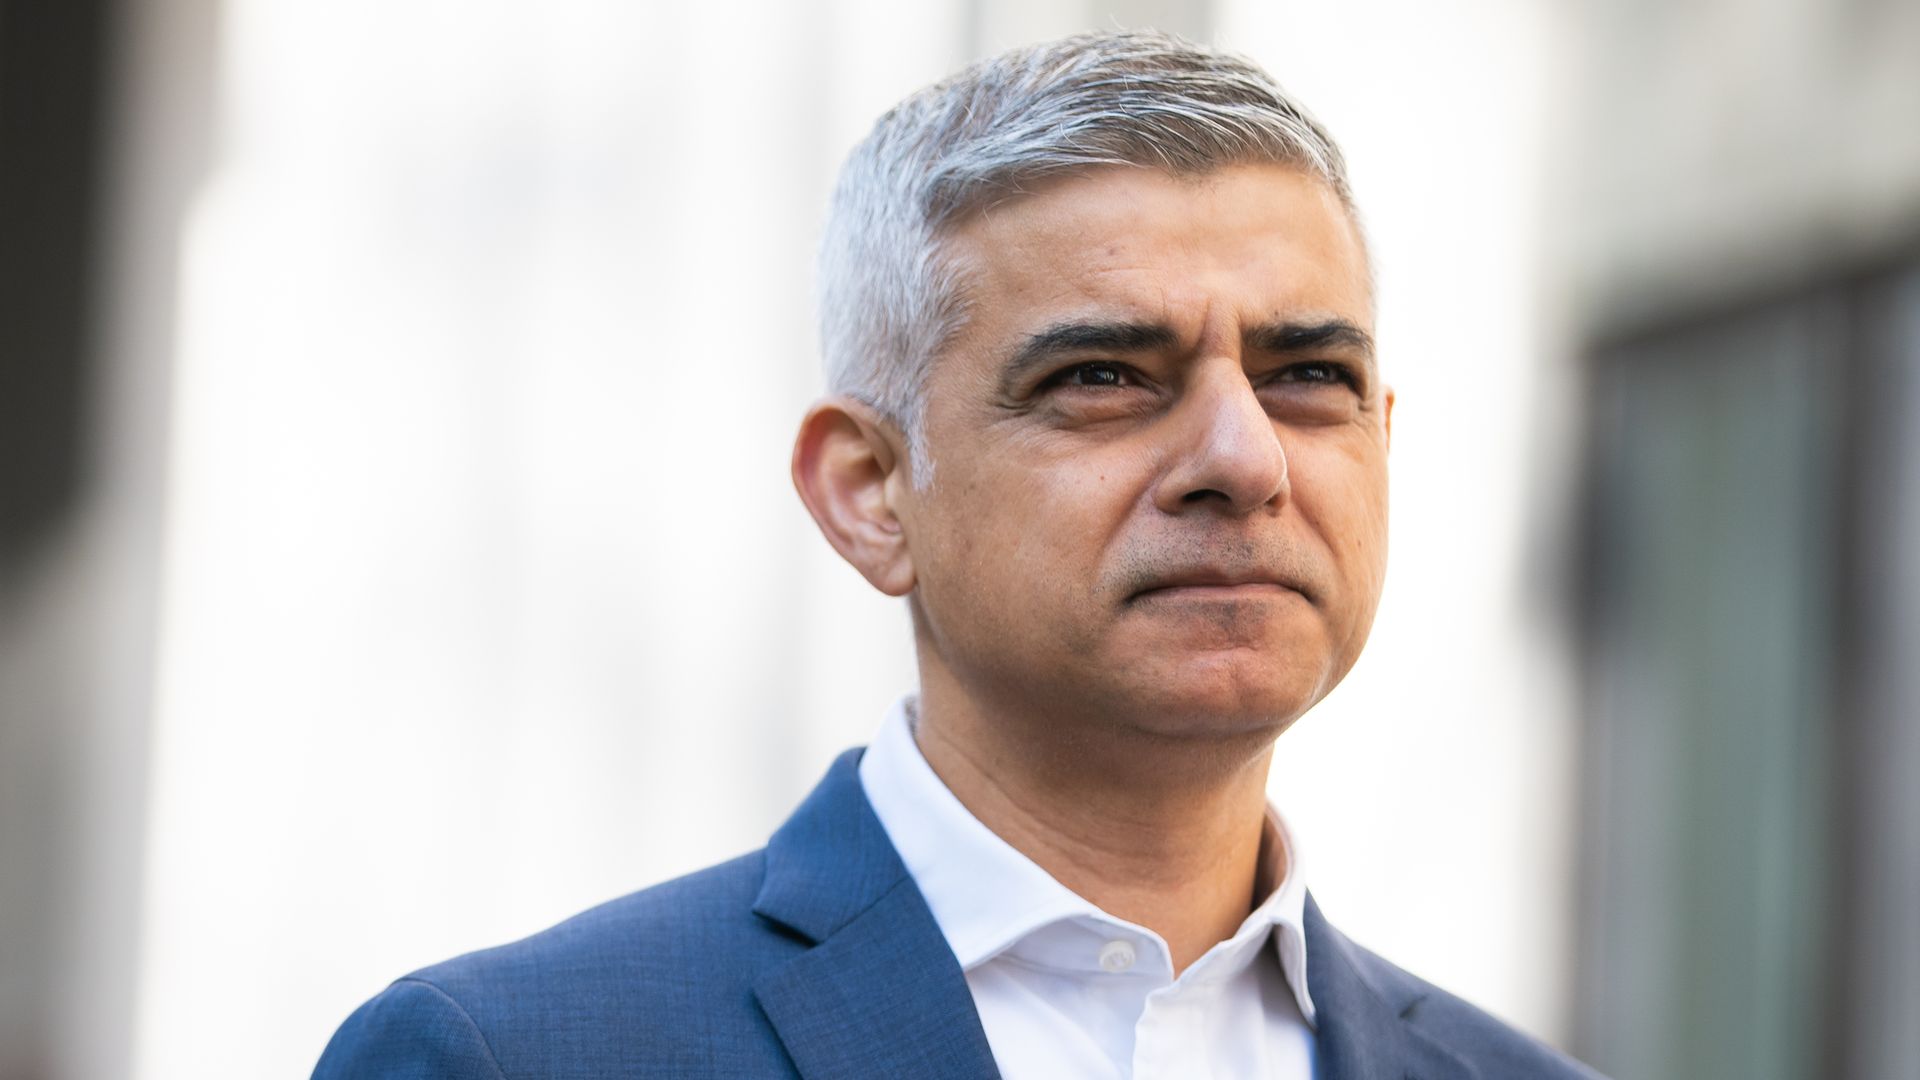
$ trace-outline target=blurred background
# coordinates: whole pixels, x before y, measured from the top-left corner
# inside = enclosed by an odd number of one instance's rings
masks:
[[[1900,0],[977,0],[666,3],[207,0],[0,2],[0,1079],[305,1076],[336,1024],[395,975],[456,953],[526,935],[589,905],[758,846],[843,747],[864,741],[914,676],[904,606],[876,595],[820,541],[785,479],[790,435],[818,386],[811,253],[838,159],[892,101],[981,54],[1089,27],[1155,25],[1253,55],[1311,106],[1345,146],[1379,262],[1383,362],[1396,390],[1392,574],[1369,651],[1343,687],[1280,742],[1272,794],[1302,840],[1303,870],[1330,918],[1362,942],[1622,1078],[1920,1077],[1920,222],[1920,5]]]

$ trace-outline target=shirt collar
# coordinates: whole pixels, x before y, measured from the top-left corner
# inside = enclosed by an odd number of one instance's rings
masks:
[[[1068,958],[1094,958],[1107,929],[1158,941],[1153,932],[1109,915],[1067,888],[977,820],[934,773],[915,743],[909,719],[917,700],[909,694],[895,703],[860,763],[860,778],[868,799],[963,969],[970,970],[1006,952],[1045,966],[1075,966]],[[1279,882],[1233,936],[1188,970],[1194,977],[1228,976],[1252,962],[1259,945],[1271,940],[1300,1012],[1311,1026],[1316,1019],[1307,987],[1304,917],[1306,894],[1295,844],[1277,812],[1268,804],[1262,853],[1272,861],[1263,868],[1262,880]]]

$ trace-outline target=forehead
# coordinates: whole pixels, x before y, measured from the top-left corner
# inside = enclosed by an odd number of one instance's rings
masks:
[[[973,214],[950,233],[944,249],[963,279],[970,314],[959,338],[976,340],[1032,329],[1030,324],[1081,314],[1148,320],[1170,326],[1184,339],[1294,315],[1339,316],[1365,328],[1371,325],[1371,296],[1365,254],[1352,218],[1328,184],[1293,166],[1234,165],[1197,177],[1177,177],[1152,169],[1113,167],[1061,178]]]

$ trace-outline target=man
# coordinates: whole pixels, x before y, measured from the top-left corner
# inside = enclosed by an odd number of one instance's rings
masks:
[[[763,851],[605,905],[522,942],[454,960],[399,980],[347,1020],[319,1064],[317,1076],[1288,1077],[1546,1077],[1591,1075],[1579,1066],[1356,947],[1328,926],[1305,891],[1286,831],[1263,794],[1275,739],[1344,677],[1363,646],[1382,586],[1386,545],[1386,459],[1393,399],[1376,366],[1369,266],[1336,147],[1258,68],[1157,34],[1113,32],[1007,53],[914,96],[883,118],[845,166],[822,260],[824,343],[833,393],[803,419],[792,460],[795,486],[829,542],[880,591],[909,599],[920,669],[920,692],[897,705],[869,750],[849,752]]]

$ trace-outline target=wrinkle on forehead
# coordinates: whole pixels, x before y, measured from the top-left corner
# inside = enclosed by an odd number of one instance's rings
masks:
[[[1237,353],[1246,330],[1277,321],[1322,322],[1336,317],[1371,332],[1371,284],[1357,225],[1333,191],[1312,175],[1284,165],[1231,166],[1202,176],[1174,177],[1153,170],[1105,169],[1060,178],[973,214],[943,232],[941,256],[963,298],[962,312],[937,363],[948,379],[964,366],[967,386],[983,390],[997,382],[994,370],[1021,342],[1052,324],[1078,320],[1161,324],[1175,331],[1185,351]]]
[[[1086,262],[1075,268],[1075,277],[1088,281],[1136,272],[1157,274],[1207,253],[1241,249],[1228,263],[1191,270],[1240,271],[1249,259],[1262,260],[1261,247],[1250,247],[1255,237],[1279,238],[1288,249],[1263,260],[1273,262],[1290,253],[1325,269],[1340,268],[1362,286],[1366,275],[1351,273],[1363,265],[1357,233],[1345,209],[1323,183],[1285,167],[1265,166],[1223,170],[1208,186],[1224,195],[1197,203],[1158,173],[1096,174],[1016,202],[995,215],[975,220],[945,236],[945,247],[973,277],[1015,277],[1067,247]],[[1250,179],[1259,183],[1258,199],[1246,183],[1228,184],[1229,179]],[[1089,233],[1107,237],[1089,244]]]

